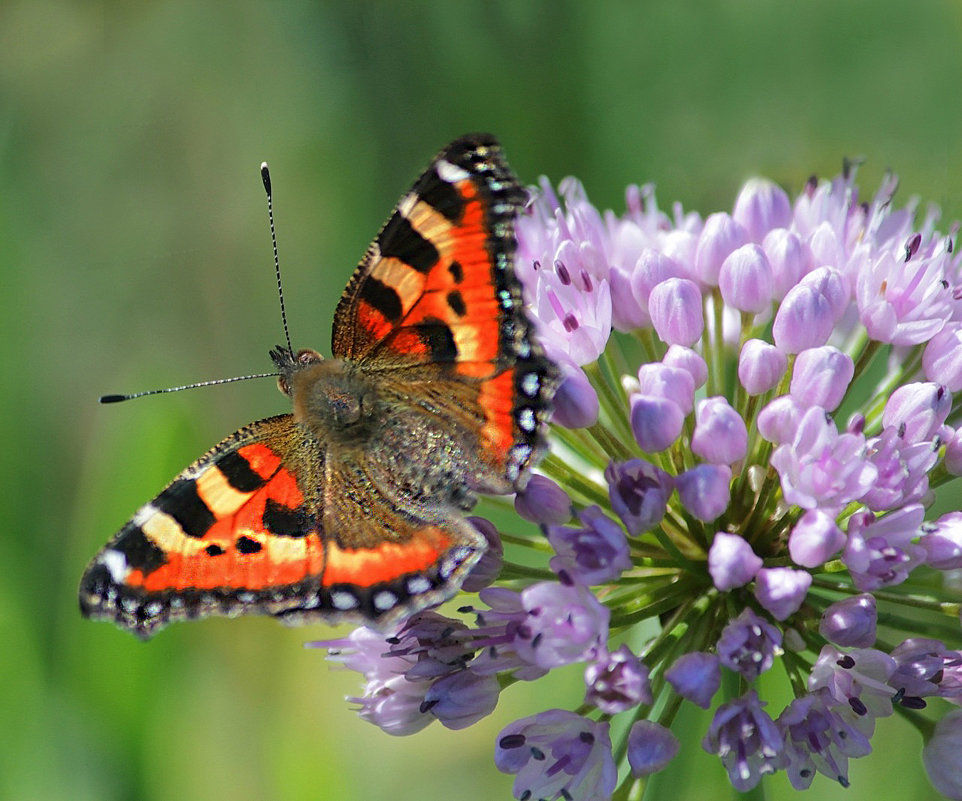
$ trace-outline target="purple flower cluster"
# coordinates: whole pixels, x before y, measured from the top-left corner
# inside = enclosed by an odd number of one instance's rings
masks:
[[[932,514],[937,491],[962,474],[962,417],[955,395],[962,390],[962,258],[954,247],[958,224],[939,234],[935,208],[918,220],[915,202],[896,207],[893,177],[864,202],[850,170],[830,182],[811,180],[794,200],[773,183],[755,178],[742,188],[731,211],[708,215],[660,212],[651,187],[628,187],[625,214],[599,213],[576,180],[541,184],[518,223],[517,271],[544,347],[563,370],[551,431],[552,456],[514,501],[518,517],[503,554],[492,524],[474,519],[493,547],[464,587],[480,594],[451,617],[424,611],[387,636],[363,630],[326,646],[366,679],[359,714],[392,734],[408,734],[437,719],[447,728],[465,728],[494,710],[501,692],[567,664],[584,665],[584,696],[506,725],[495,742],[496,767],[513,775],[517,799],[601,799],[639,796],[649,775],[667,766],[681,746],[670,728],[683,702],[714,710],[701,747],[717,756],[735,790],[749,791],[767,774],[784,770],[795,789],[809,788],[818,773],[847,787],[849,760],[869,754],[876,721],[899,713],[915,725],[925,740],[923,759],[933,783],[951,798],[962,798],[962,716],[945,703],[962,703],[962,648],[956,578],[946,572],[962,569],[962,511]],[[795,698],[780,711],[764,699],[758,678],[779,664]]]

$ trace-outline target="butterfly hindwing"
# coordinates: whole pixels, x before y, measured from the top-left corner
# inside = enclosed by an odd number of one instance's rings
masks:
[[[455,514],[429,521],[396,508],[356,471],[352,482],[344,467],[328,463],[324,449],[287,414],[252,424],[233,434],[176,477],[154,501],[143,506],[87,567],[80,586],[81,609],[87,617],[109,619],[145,638],[170,621],[220,615],[271,613],[285,620],[324,619],[332,622],[347,619],[383,624],[450,596],[483,551],[483,538]]]

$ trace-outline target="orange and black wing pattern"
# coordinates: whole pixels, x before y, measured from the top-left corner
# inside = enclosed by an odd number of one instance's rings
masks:
[[[80,581],[80,606],[85,617],[110,620],[145,639],[169,622],[217,615],[270,614],[289,622],[323,619],[332,622],[347,620],[384,625],[450,596],[484,551],[484,539],[461,517],[429,521],[397,508],[372,488],[363,473],[326,460],[326,451],[286,414],[251,424],[233,434],[176,477],[153,501],[143,506],[91,562]]]
[[[288,621],[346,619],[386,626],[455,594],[487,543],[463,516],[478,491],[505,492],[522,487],[542,447],[542,430],[558,374],[533,337],[513,268],[514,222],[525,196],[492,136],[478,135],[460,138],[444,149],[406,195],[370,247],[342,297],[334,322],[332,370],[317,367],[322,358],[312,351],[274,353],[285,386],[295,399],[295,413],[255,422],[232,434],[176,477],[152,502],[144,504],[89,564],[80,583],[80,606],[84,616],[109,620],[145,638],[168,622],[214,615],[271,614]],[[363,427],[363,435],[348,434],[346,414],[363,409],[361,394],[369,390],[389,413]],[[293,374],[305,376],[291,391]]]
[[[514,486],[523,486],[528,470],[543,448],[540,433],[558,379],[556,370],[533,337],[533,329],[523,309],[521,287],[512,268],[516,244],[513,224],[527,197],[493,137],[482,134],[460,138],[444,149],[405,195],[368,250],[343,295],[334,318],[333,354],[356,361],[366,370],[379,373],[414,398],[425,399],[424,407],[447,419],[459,419],[478,432],[478,442],[490,462]]]

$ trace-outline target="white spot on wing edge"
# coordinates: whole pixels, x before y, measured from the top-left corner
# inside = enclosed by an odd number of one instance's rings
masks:
[[[470,173],[461,168],[444,159],[439,159],[435,165],[438,176],[443,180],[449,183],[454,183],[470,178]]]
[[[419,199],[416,193],[411,192],[402,197],[397,205],[397,209],[400,214],[406,218],[409,218],[413,209],[417,203]]]
[[[126,557],[122,552],[114,549],[107,549],[100,555],[99,562],[107,569],[110,574],[112,582],[119,584],[124,582],[130,570]]]
[[[331,592],[331,600],[332,604],[337,610],[346,611],[357,608],[358,604],[357,598],[352,594],[346,591],[338,591]]]
[[[134,515],[130,522],[130,524],[136,527],[143,527],[144,523],[159,512],[158,508],[151,503],[147,503],[140,507]]]
[[[413,576],[407,579],[407,589],[410,595],[418,595],[429,591],[432,587],[431,583],[425,576]]]
[[[386,611],[394,607],[398,600],[397,596],[392,592],[385,590],[377,591],[373,598],[373,603],[376,609],[380,611]]]

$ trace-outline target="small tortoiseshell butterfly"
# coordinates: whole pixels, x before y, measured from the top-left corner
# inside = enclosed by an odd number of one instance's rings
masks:
[[[79,598],[83,616],[110,620],[146,639],[167,622],[213,615],[270,614],[289,622],[350,620],[384,626],[451,597],[483,554],[486,541],[462,515],[476,503],[476,492],[502,494],[523,488],[544,447],[542,431],[559,374],[533,337],[513,268],[514,220],[526,197],[493,136],[473,134],[454,141],[441,152],[400,202],[365,254],[339,302],[333,323],[332,360],[310,350],[293,351],[280,346],[271,352],[281,390],[292,398],[293,412],[259,421],[237,430],[175,478],[152,502],[145,504],[92,561],[81,579]]]

